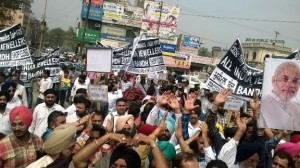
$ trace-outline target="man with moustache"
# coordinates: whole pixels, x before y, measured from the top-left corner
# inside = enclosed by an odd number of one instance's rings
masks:
[[[300,131],[300,124],[299,120],[300,116],[300,103],[295,99],[299,89],[300,83],[300,68],[295,62],[289,61],[280,64],[276,69],[273,77],[272,78],[272,92],[267,95],[262,97],[261,111],[259,119],[259,123],[260,127],[269,128],[281,129],[286,130],[293,130]]]
[[[37,136],[42,137],[43,133],[45,132],[48,125],[47,123],[47,119],[50,113],[51,113],[54,111],[65,111],[65,109],[61,106],[55,103],[56,99],[57,91],[53,89],[47,89],[44,93],[45,102],[38,105],[36,107],[34,110],[33,115],[33,121],[31,126],[29,129],[30,132],[37,135]]]
[[[4,83],[1,88],[1,91],[7,92],[9,95],[9,99],[7,100],[7,104],[6,106],[11,109],[15,107],[15,106],[19,106],[23,104],[22,103],[21,100],[17,97],[14,96],[16,90],[17,84],[11,81],[8,81]]]
[[[75,107],[76,105],[76,113],[74,113],[70,115],[67,116],[66,121],[67,123],[78,122],[80,126],[82,123],[81,121],[80,123],[80,118],[81,120],[84,116],[88,115],[91,104],[90,100],[85,96],[81,96],[77,97],[74,101]]]
[[[201,130],[201,124],[202,122],[198,119],[201,113],[201,107],[198,107],[196,108],[190,112],[189,118],[190,120],[188,124],[188,131],[189,137],[192,137],[197,131]]]
[[[13,134],[10,134],[0,141],[0,167],[2,168],[25,167],[37,160],[41,151],[43,144],[43,142],[41,138],[35,135],[30,133],[28,130],[32,122],[32,113],[29,109],[24,106],[17,106],[10,111],[9,118]]]
[[[11,133],[11,129],[9,119],[9,114],[11,110],[10,108],[7,108],[7,103],[9,99],[9,94],[6,92],[0,91],[0,132],[5,134],[7,135]]]

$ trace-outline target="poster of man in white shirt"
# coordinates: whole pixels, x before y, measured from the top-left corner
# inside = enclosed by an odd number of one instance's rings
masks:
[[[262,97],[261,106],[261,111],[259,119],[259,127],[266,128],[280,129],[287,130],[300,131],[300,96],[298,92],[300,84],[300,61],[283,59],[273,59],[269,58],[271,59],[266,59],[264,71],[264,76]]]

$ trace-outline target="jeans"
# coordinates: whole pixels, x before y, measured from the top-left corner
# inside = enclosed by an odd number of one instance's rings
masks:
[[[60,104],[63,108],[64,107],[66,96],[67,90],[63,89],[60,89],[59,98],[60,96],[59,101],[60,99]]]
[[[31,109],[32,108],[33,96],[33,87],[26,87],[26,91],[28,103],[28,108]]]

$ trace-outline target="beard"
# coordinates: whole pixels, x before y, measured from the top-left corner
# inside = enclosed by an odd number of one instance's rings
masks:
[[[5,110],[7,104],[5,103],[0,103],[0,110]]]
[[[54,101],[47,101],[45,102],[46,106],[51,107],[54,105]]]
[[[157,139],[160,141],[169,141],[170,139],[171,138],[164,134],[162,135],[160,135]]]

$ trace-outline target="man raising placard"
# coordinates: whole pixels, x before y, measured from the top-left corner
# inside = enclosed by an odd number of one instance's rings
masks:
[[[299,89],[300,83],[300,69],[299,65],[295,62],[291,61],[286,61],[279,64],[276,68],[271,80],[272,82],[272,89],[270,92],[266,91],[270,86],[267,86],[268,75],[269,76],[267,72],[265,72],[264,77],[265,77],[264,81],[262,102],[261,109],[261,113],[260,117],[259,122],[260,127],[300,131],[300,103],[298,102],[297,95]],[[277,60],[267,59],[266,66],[271,64],[274,68],[274,64],[280,61],[282,62],[284,60]]]

